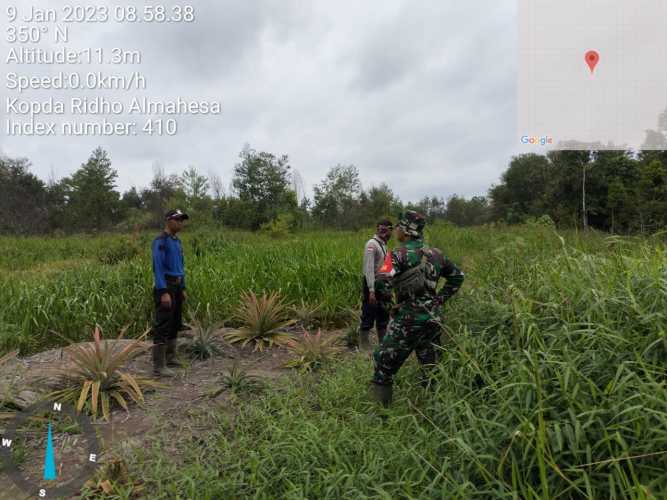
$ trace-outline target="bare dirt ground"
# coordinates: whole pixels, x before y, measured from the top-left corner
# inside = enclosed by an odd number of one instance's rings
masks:
[[[146,391],[144,406],[132,404],[127,412],[121,408],[114,408],[110,422],[99,419],[94,423],[103,451],[99,462],[108,469],[94,481],[101,490],[108,488],[105,479],[119,479],[126,472],[123,458],[138,448],[146,448],[160,432],[173,429],[181,439],[203,439],[208,429],[202,425],[202,417],[215,410],[233,414],[243,402],[231,390],[226,390],[220,379],[234,367],[266,386],[276,386],[288,382],[294,371],[282,367],[291,356],[286,349],[274,347],[261,352],[253,351],[252,345],[242,347],[228,343],[222,339],[223,330],[216,332],[215,343],[222,353],[203,361],[189,359],[180,348],[188,343],[191,333],[183,331],[179,341],[179,358],[184,368],[176,369],[177,377],[160,379],[165,386]],[[27,358],[13,359],[0,368],[0,395],[14,402],[21,408],[28,406],[53,390],[55,385],[49,381],[49,373],[68,364],[67,348],[46,351]],[[152,365],[151,352],[149,348],[128,364],[123,370],[134,375],[151,376]],[[39,477],[43,458],[36,460],[45,445],[45,436],[34,440],[27,455],[35,457],[25,467],[25,475]],[[77,449],[84,451],[82,440],[69,438],[67,444],[68,453],[63,452],[58,466],[65,469],[78,460]],[[12,489],[0,492],[0,498],[23,498]],[[62,440],[68,437],[54,436],[54,443],[57,449],[63,446]],[[342,336],[342,331],[330,331],[322,334]],[[178,453],[176,448],[163,451]],[[137,496],[143,496],[141,491],[137,491]]]

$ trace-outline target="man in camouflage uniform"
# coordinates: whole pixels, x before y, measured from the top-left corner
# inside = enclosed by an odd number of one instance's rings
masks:
[[[373,354],[375,371],[371,386],[373,397],[387,407],[391,401],[393,377],[414,349],[424,372],[424,383],[428,384],[429,374],[436,362],[436,346],[440,346],[440,327],[438,323],[443,304],[457,292],[464,280],[464,274],[436,248],[430,248],[424,244],[423,233],[425,218],[413,210],[401,215],[395,231],[401,246],[392,252],[392,261],[395,274],[392,283],[396,296],[397,304],[389,329],[382,342]],[[446,282],[440,291],[436,289],[440,278],[444,278]]]

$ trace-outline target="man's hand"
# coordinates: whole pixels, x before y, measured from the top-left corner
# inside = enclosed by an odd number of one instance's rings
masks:
[[[186,289],[182,290],[182,302],[186,302],[188,296],[186,290],[184,290]]]
[[[370,291],[372,292],[369,292],[369,301],[368,299],[369,304],[374,305],[378,304],[377,303],[377,300],[376,295],[374,291]]]
[[[163,293],[160,298],[161,307],[164,309],[171,309],[172,303],[171,297],[169,293]]]

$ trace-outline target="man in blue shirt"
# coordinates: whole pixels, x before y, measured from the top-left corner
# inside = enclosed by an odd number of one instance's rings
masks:
[[[184,262],[182,245],[176,234],[183,230],[184,220],[189,219],[188,215],[180,210],[167,211],[165,229],[152,241],[152,258],[154,279],[155,321],[153,329],[153,371],[155,376],[173,376],[174,372],[167,367],[179,366],[176,360],[176,349],[177,335],[182,323],[182,306],[186,299]]]

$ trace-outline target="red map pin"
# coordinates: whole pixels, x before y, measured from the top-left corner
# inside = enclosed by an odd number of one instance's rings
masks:
[[[594,50],[590,50],[586,52],[585,56],[585,60],[590,69],[591,73],[593,73],[597,64],[598,64],[600,57],[599,53]]]

